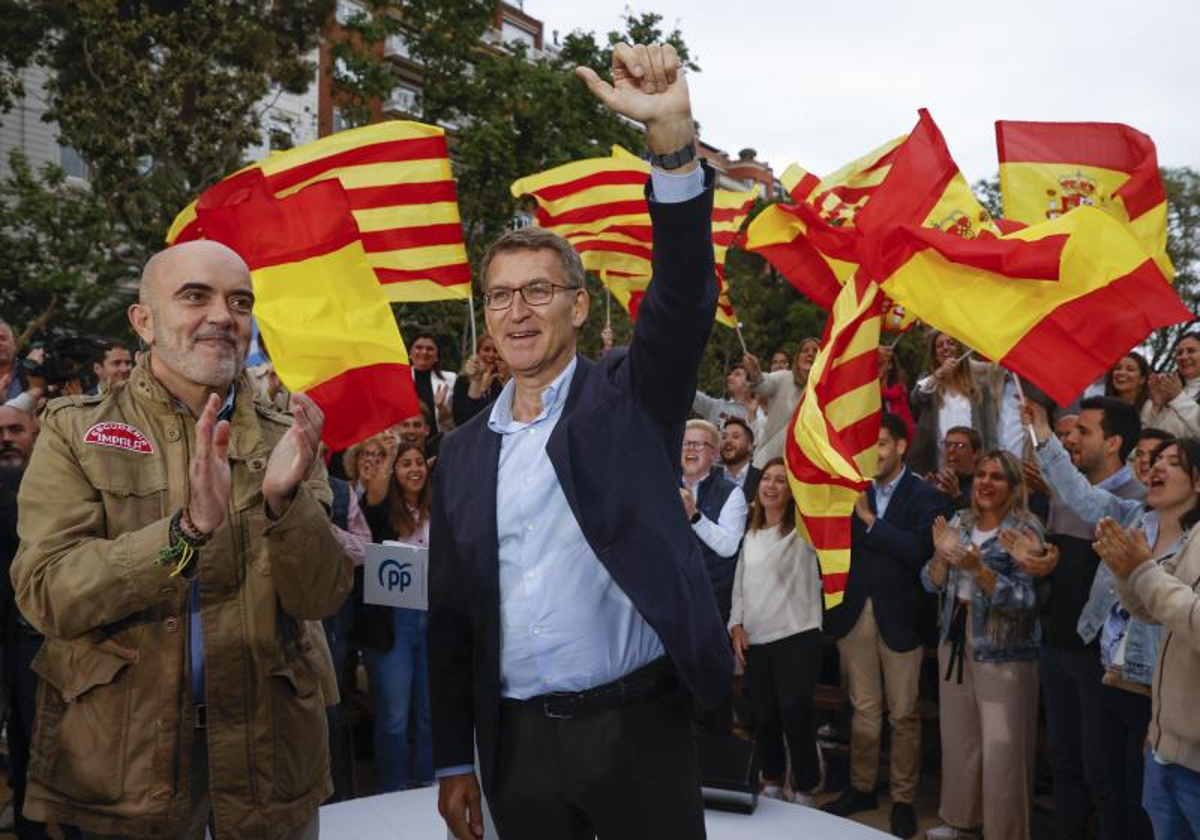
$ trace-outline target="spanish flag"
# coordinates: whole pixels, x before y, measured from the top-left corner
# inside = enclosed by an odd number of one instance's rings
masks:
[[[597,274],[612,294],[634,318],[651,278],[653,231],[644,189],[650,172],[649,164],[621,147],[613,145],[610,157],[579,160],[516,180],[510,188],[514,197],[529,196],[536,200],[536,224],[567,239],[575,247],[587,269]],[[714,254],[719,287],[717,322],[734,329],[738,320],[727,294],[724,269],[725,257],[755,200],[755,191],[740,192],[718,189],[714,197],[713,222]]]
[[[195,211],[206,238],[223,243],[238,253],[249,264],[256,300],[253,310],[279,376],[289,390],[307,393],[326,414],[322,439],[332,451],[339,451],[420,411],[406,351],[389,303],[377,281],[354,220],[346,191],[336,179],[322,179],[280,198],[273,196],[265,175],[253,167],[223,181],[217,190],[201,198]]]
[[[1000,167],[1000,182],[1005,217],[1030,225],[1056,218],[1080,206],[1098,207],[1128,225],[1169,280],[1175,273],[1167,253],[1167,200],[1157,162],[1155,145],[1150,137],[1126,125],[1111,123],[1068,123],[996,121],[996,136]]]
[[[878,350],[882,319],[882,296],[877,285],[860,272],[842,288],[833,305],[828,336],[817,355],[795,415],[785,451],[791,489],[797,505],[802,534],[818,553],[826,608],[841,604],[849,573],[851,548],[851,516],[856,500],[875,473],[882,408],[878,374]]]
[[[749,226],[746,249],[760,253],[800,291],[824,309],[830,309],[842,286],[858,269],[865,224],[911,224],[937,229],[965,238],[1001,235],[993,220],[979,202],[953,160],[928,112],[922,109],[917,126],[908,135],[892,140],[819,181],[797,166],[786,169],[784,181],[797,204],[768,206]],[[903,331],[911,326],[918,314],[885,302],[889,315],[885,327],[890,331]],[[901,156],[908,160],[903,177],[916,191],[896,190],[894,171]],[[893,189],[882,189],[890,178]]]
[[[312,184],[332,179],[343,187],[368,261],[389,301],[414,302],[469,298],[471,279],[445,136],[442,128],[414,122],[390,121],[341,132],[286,151],[275,153],[243,170],[261,171],[272,194],[281,199]],[[175,218],[167,237],[169,243],[204,237],[194,201]]]
[[[883,292],[917,317],[1035,383],[1063,406],[1155,329],[1192,318],[1143,244],[1114,216],[1087,206],[1002,236],[994,235],[989,221],[985,235],[964,235],[954,192],[967,188],[928,112],[921,111],[921,123],[897,153],[888,176],[870,202],[855,218],[860,230],[860,263]],[[909,223],[912,218],[925,218],[923,225]]]

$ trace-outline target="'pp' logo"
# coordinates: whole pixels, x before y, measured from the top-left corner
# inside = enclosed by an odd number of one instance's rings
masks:
[[[388,559],[381,564],[378,572],[380,585],[388,591],[398,590],[403,593],[412,583],[411,563],[400,563],[393,559]]]

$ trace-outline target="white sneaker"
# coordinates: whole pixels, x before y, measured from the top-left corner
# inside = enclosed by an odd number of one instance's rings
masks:
[[[778,784],[764,785],[760,795],[766,798],[777,799],[782,800],[784,797],[782,786]]]
[[[974,832],[961,830],[949,825],[944,824],[928,830],[925,833],[926,840],[975,840],[979,835]]]

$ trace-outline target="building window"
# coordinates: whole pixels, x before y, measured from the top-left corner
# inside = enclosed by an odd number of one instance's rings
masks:
[[[362,5],[354,0],[337,0],[335,15],[336,20],[339,25],[346,25],[357,14],[363,11]]]
[[[59,163],[67,176],[87,181],[90,177],[90,170],[87,164],[72,146],[60,146]]]
[[[508,44],[522,43],[530,49],[536,48],[536,35],[532,32],[525,28],[516,24],[508,19],[504,19],[502,23],[501,32],[502,40]]]
[[[403,115],[418,115],[420,91],[418,88],[404,84],[398,84],[392,91],[384,104],[384,110],[390,112]]]

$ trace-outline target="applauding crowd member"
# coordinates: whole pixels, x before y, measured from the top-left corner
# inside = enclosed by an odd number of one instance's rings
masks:
[[[949,523],[939,517],[933,528],[935,555],[920,572],[927,589],[939,594],[941,627],[938,660],[941,674],[939,706],[943,769],[940,814],[946,825],[934,837],[951,838],[982,827],[984,837],[1029,838],[1037,715],[1037,660],[1040,638],[1033,581],[999,539],[1002,530],[1028,530],[1040,541],[1042,528],[1028,508],[1027,491],[1019,461],[1007,452],[994,450],[980,459],[973,487],[972,504]]]
[[[816,553],[795,530],[795,511],[784,462],[777,458],[767,464],[757,490],[733,585],[730,631],[736,655],[745,668],[754,710],[754,735],[758,748],[764,795],[783,799],[789,787],[792,801],[812,806],[814,796],[823,782],[823,769],[816,740],[812,704],[820,665],[822,605]],[[790,763],[793,778],[785,780],[785,769]]]

